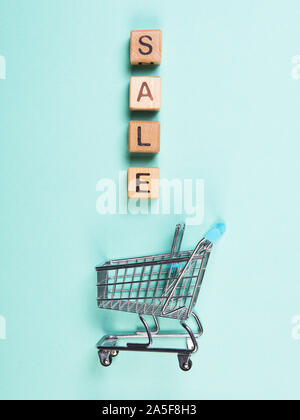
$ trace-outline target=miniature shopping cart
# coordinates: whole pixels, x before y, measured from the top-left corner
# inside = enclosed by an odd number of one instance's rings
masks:
[[[177,353],[180,368],[186,372],[192,368],[191,354],[197,351],[198,347],[197,340],[202,334],[203,330],[200,320],[193,310],[197,300],[213,244],[225,231],[224,223],[219,223],[210,230],[198,244],[194,250],[184,252],[180,251],[185,226],[177,225],[170,253],[136,258],[113,260],[96,267],[97,273],[98,307],[101,308],[138,314],[145,330],[130,334],[106,335],[99,341],[97,345],[100,362],[103,366],[109,366],[112,362],[112,358],[118,355],[119,351],[131,351]],[[157,317],[161,317],[179,320],[184,330],[182,333],[161,333]],[[157,347],[153,346],[153,340],[165,338],[186,338],[186,348]],[[195,334],[186,322],[191,314],[194,319],[198,330]],[[155,329],[151,330],[148,323],[145,319],[145,314],[153,317]],[[125,340],[143,341],[138,343],[129,342],[121,347],[118,342]]]

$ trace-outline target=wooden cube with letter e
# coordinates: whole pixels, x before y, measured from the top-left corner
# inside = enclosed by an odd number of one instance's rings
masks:
[[[130,167],[128,170],[128,198],[141,199],[154,199],[159,198],[159,168],[153,167]]]
[[[159,111],[161,104],[161,77],[130,77],[130,84],[129,105],[131,110]]]
[[[134,153],[158,153],[160,150],[160,121],[129,121],[129,152]]]
[[[131,31],[130,50],[130,61],[132,65],[143,65],[160,64],[162,56],[162,34],[161,30],[137,30]]]

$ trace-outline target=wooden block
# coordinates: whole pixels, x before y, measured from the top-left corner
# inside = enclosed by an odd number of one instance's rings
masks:
[[[152,199],[159,198],[159,168],[151,167],[130,167],[128,170],[128,198],[143,199]]]
[[[162,55],[162,34],[161,30],[139,30],[135,31],[131,31],[130,52],[130,61],[132,65],[143,65],[160,64]]]
[[[134,153],[158,153],[160,150],[160,121],[129,121],[129,152]]]
[[[160,109],[161,103],[161,77],[130,77],[130,103],[129,105],[131,110],[143,110],[156,111]]]

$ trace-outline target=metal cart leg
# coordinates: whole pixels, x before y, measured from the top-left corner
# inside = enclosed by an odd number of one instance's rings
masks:
[[[145,328],[147,335],[148,339],[148,343],[127,343],[127,346],[133,348],[144,347],[146,348],[152,345],[153,341],[152,339],[152,335],[149,327],[147,323],[144,318],[140,315],[139,316],[139,317],[143,324]]]
[[[110,335],[104,336],[97,344],[99,358],[102,365],[106,367],[111,365],[112,361],[112,357],[116,356],[121,351],[135,351],[165,353],[177,353],[180,368],[185,371],[191,370],[192,364],[190,358],[192,353],[195,353],[198,349],[197,339],[203,334],[203,329],[200,321],[198,317],[195,313],[192,313],[198,327],[198,331],[194,333],[187,323],[182,321],[181,324],[186,332],[182,333],[160,333],[160,327],[157,319],[154,315],[153,317],[155,324],[155,330],[151,331],[148,324],[144,318],[140,315],[139,316],[145,328],[143,332],[139,331],[134,334]],[[185,338],[187,346],[186,348],[180,348],[152,347],[153,339],[161,339],[163,338]],[[129,343],[125,346],[117,346],[118,340],[125,339],[140,339],[143,338],[148,338],[148,343]]]

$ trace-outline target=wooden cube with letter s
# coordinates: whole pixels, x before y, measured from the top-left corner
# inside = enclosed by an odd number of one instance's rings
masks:
[[[141,199],[155,199],[159,198],[159,168],[153,167],[130,167],[128,170],[128,198]]]
[[[149,65],[153,64],[155,65],[160,64],[162,56],[162,34],[161,30],[137,30],[131,31],[130,52],[130,61],[132,65]]]

